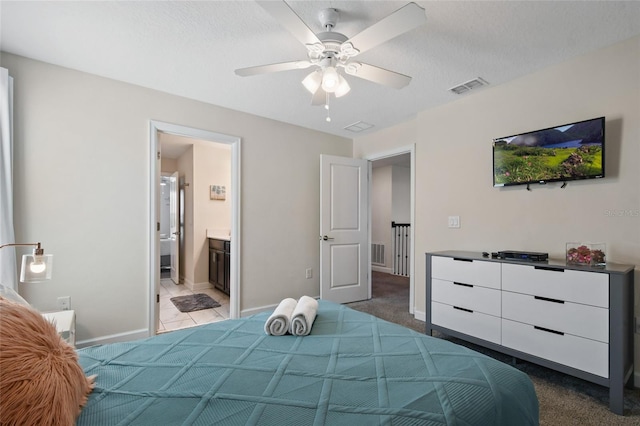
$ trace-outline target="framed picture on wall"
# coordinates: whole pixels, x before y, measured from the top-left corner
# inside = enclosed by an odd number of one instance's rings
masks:
[[[221,185],[211,185],[210,188],[210,199],[213,200],[223,200],[223,202],[226,198],[226,187]]]

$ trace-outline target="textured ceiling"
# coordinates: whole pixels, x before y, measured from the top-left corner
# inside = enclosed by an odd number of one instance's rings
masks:
[[[233,71],[238,68],[303,59],[307,49],[257,4],[249,1],[202,1],[192,2],[128,1],[25,2],[0,1],[0,49],[4,51],[245,112],[346,137],[355,137],[343,127],[361,120],[375,125],[367,133],[405,121],[420,111],[475,94],[453,95],[448,89],[478,76],[495,86],[551,65],[640,34],[640,2],[594,1],[418,1],[428,15],[426,24],[360,55],[360,61],[412,76],[413,80],[406,88],[395,90],[353,77],[347,77],[352,88],[350,94],[331,102],[332,123],[325,122],[325,110],[310,105],[310,96],[300,83],[309,70],[298,70],[248,77],[237,77]],[[338,8],[341,18],[334,30],[351,37],[404,5],[404,1],[290,1],[290,5],[312,30],[321,32],[317,12],[326,7]]]

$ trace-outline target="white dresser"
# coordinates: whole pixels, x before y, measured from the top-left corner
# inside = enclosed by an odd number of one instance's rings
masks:
[[[609,387],[610,391],[610,410],[623,415],[623,388],[633,380],[633,335],[634,267],[630,265],[608,264],[604,269],[567,265],[563,262],[536,262],[487,258],[478,253],[453,251],[426,254],[427,325],[425,330],[430,336],[434,330]]]
[[[433,271],[431,283],[431,318],[433,323],[498,344],[501,342],[501,275],[500,264],[491,262],[460,262],[450,257],[432,257],[432,263]]]

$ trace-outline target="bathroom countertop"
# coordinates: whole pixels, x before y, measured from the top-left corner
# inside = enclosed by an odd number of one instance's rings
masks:
[[[228,241],[232,240],[231,239],[228,230],[208,229],[207,228],[206,237],[209,238]]]

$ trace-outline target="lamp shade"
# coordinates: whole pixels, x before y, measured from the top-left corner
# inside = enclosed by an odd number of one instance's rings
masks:
[[[343,96],[349,92],[350,91],[350,87],[348,83],[345,78],[340,75],[339,76],[339,84],[337,88],[334,93],[334,94],[337,98]]]
[[[332,93],[336,91],[339,85],[339,77],[340,77],[335,68],[330,66],[324,69],[322,80],[322,87],[325,92]]]
[[[303,79],[302,83],[305,88],[312,94],[314,94],[320,86],[322,82],[322,72],[319,70],[317,70],[312,72]]]
[[[52,275],[52,267],[53,255],[35,254],[30,255],[23,255],[20,276],[20,281],[24,283],[31,283],[40,282],[51,279]]]

